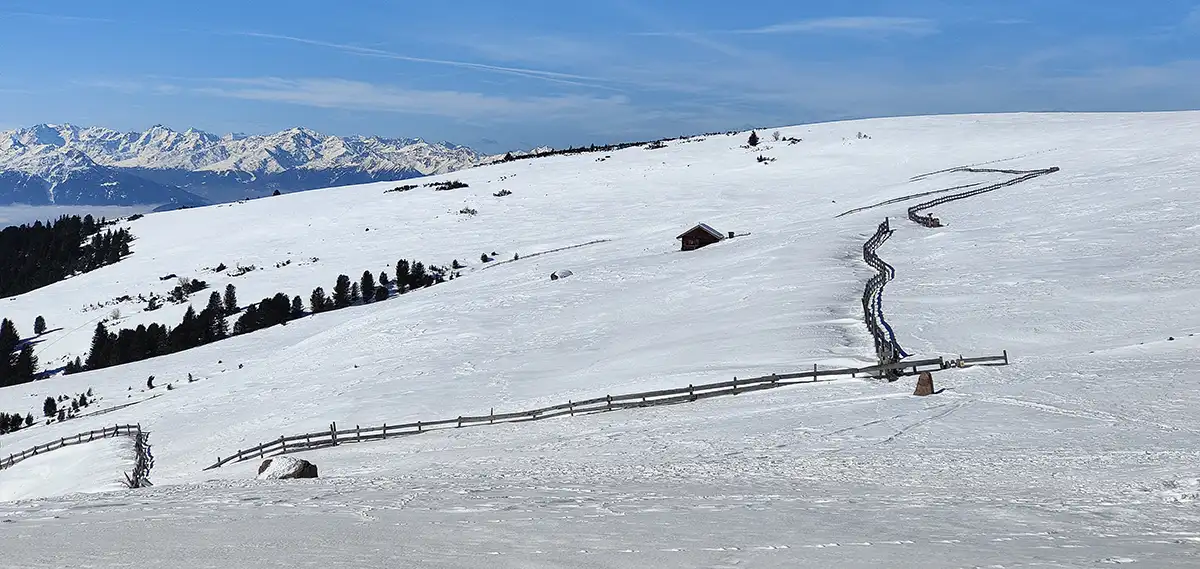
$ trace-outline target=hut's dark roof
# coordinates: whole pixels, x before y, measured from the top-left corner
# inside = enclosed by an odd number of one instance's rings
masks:
[[[686,231],[677,237],[677,239],[681,239],[685,236],[698,230],[706,232],[719,240],[724,239],[724,235],[705,223],[701,223],[696,226]]]

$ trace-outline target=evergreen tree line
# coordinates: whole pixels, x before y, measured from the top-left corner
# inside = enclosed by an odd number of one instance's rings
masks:
[[[32,414],[28,414],[23,416],[20,413],[10,414],[0,412],[0,434],[4,434],[18,431],[22,428],[33,426],[34,420]]]
[[[98,223],[90,214],[81,218],[77,216],[62,216],[52,223],[38,221],[31,225],[11,226],[0,232],[0,274],[5,275],[0,281],[0,297],[6,297],[25,293],[61,280],[75,273],[90,271],[116,262],[130,253],[129,246],[134,237],[125,229],[101,231],[106,222],[102,217]]]
[[[208,305],[198,314],[190,304],[180,323],[173,328],[158,324],[140,325],[134,329],[122,329],[117,332],[110,332],[103,322],[98,323],[94,332],[91,347],[85,360],[78,358],[67,365],[66,374],[75,373],[86,370],[96,370],[186,350],[223,339],[229,336],[230,332],[226,317],[236,311],[236,306],[232,311],[226,306],[221,294],[215,291],[210,295]],[[227,296],[233,294],[233,285],[228,285]]]
[[[305,315],[303,300],[298,296],[290,298],[281,292],[241,309],[238,305],[235,286],[228,284],[223,295],[212,291],[206,308],[198,313],[190,305],[179,324],[173,328],[157,324],[112,332],[102,322],[97,324],[87,359],[77,358],[68,364],[66,370],[68,374],[114,366],[186,350],[237,335],[249,333],[276,325],[281,325]],[[396,275],[402,275],[393,282],[384,271],[378,275],[378,281],[370,271],[365,271],[358,281],[353,283],[347,275],[339,275],[335,283],[332,296],[327,296],[323,288],[317,287],[310,296],[310,308],[312,314],[388,299],[392,293],[401,294],[447,281],[447,271],[444,267],[427,266],[418,261],[400,260],[396,266]],[[226,318],[242,311],[231,329]]]
[[[19,333],[11,320],[3,319],[0,323],[0,387],[12,386],[33,381],[37,374],[38,361],[30,344],[21,345]]]

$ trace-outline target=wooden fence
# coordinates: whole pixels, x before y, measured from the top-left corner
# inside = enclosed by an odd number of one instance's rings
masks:
[[[864,321],[873,338],[879,365],[884,366],[896,363],[908,356],[896,339],[894,331],[884,318],[882,300],[884,288],[895,276],[895,269],[879,257],[875,251],[895,232],[890,227],[888,218],[878,226],[876,233],[863,244],[863,260],[878,272],[865,283],[862,299],[864,314]],[[898,379],[897,374],[884,374],[891,379]]]
[[[949,202],[968,198],[1025,182],[1035,178],[1060,171],[1059,167],[1035,170],[1017,170],[962,167],[948,170],[946,172],[999,173],[1011,174],[1017,177],[1004,182],[994,184],[964,192],[946,196],[912,206],[908,210],[908,218],[916,223],[929,227],[941,227],[940,221],[930,214],[924,216],[921,212]]]
[[[822,382],[858,376],[913,375],[921,372],[978,366],[1002,366],[1010,364],[1006,350],[1002,355],[948,360],[942,357],[867,367],[821,370],[814,365],[812,371],[759,377],[661,390],[599,397],[530,410],[496,414],[493,409],[489,414],[431,421],[420,421],[363,428],[357,425],[351,429],[338,429],[335,422],[325,431],[280,437],[248,449],[242,449],[227,457],[217,457],[216,462],[204,470],[219,468],[226,464],[343,444],[383,440],[389,438],[414,435],[433,430],[511,422],[521,422],[634,408],[685,403],[709,398],[771,389],[793,385]]]
[[[16,464],[30,458],[69,446],[88,443],[93,441],[121,436],[130,436],[139,441],[143,435],[140,425],[114,425],[114,427],[90,431],[32,447],[19,453],[11,454],[6,457],[0,457],[0,470],[10,468]]]

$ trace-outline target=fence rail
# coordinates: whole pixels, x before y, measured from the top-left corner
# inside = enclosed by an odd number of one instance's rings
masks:
[[[921,212],[949,202],[964,199],[1003,188],[1019,184],[1047,174],[1058,172],[1061,168],[1057,167],[1035,170],[1019,170],[964,167],[950,169],[945,172],[1000,173],[1013,175],[1018,177],[1006,181],[963,192],[942,197],[912,206],[908,210],[908,216],[911,221],[929,227],[941,227],[940,221],[931,214],[922,214]]]
[[[232,463],[345,444],[374,441],[420,434],[429,431],[501,423],[514,423],[643,407],[679,404],[715,397],[745,393],[794,385],[825,382],[847,377],[872,376],[888,373],[899,375],[914,375],[924,371],[933,371],[984,365],[1008,365],[1008,355],[1006,350],[1002,355],[948,360],[943,357],[886,364],[860,368],[820,369],[814,365],[812,371],[772,375],[660,390],[604,396],[528,410],[496,414],[493,410],[486,415],[465,416],[433,421],[420,421],[369,427],[339,428],[333,422],[327,430],[277,438],[224,457],[218,457],[215,463],[204,470],[211,470]]]
[[[119,436],[128,436],[137,438],[143,435],[140,425],[114,425],[114,426],[82,433],[33,447],[16,454],[11,454],[6,457],[0,457],[0,470],[10,468],[16,464],[33,457],[66,447]]]
[[[877,255],[877,250],[894,232],[890,227],[890,222],[886,217],[884,222],[879,225],[875,234],[863,244],[863,257],[865,262],[878,272],[869,279],[864,287],[862,301],[865,323],[874,340],[877,357],[882,370],[881,375],[893,380],[897,377],[888,366],[897,363],[908,356],[896,339],[894,331],[884,318],[882,302],[883,289],[895,276],[895,269]]]

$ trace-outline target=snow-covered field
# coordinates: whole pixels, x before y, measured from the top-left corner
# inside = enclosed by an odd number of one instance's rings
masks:
[[[95,323],[115,308],[84,309],[123,295],[168,291],[167,273],[203,278],[217,291],[234,282],[243,305],[280,291],[306,299],[315,285],[330,290],[338,273],[392,272],[398,258],[469,265],[460,279],[385,302],[332,312],[155,360],[0,390],[0,410],[36,412],[45,396],[95,390],[103,408],[146,399],[125,409],[0,436],[0,454],[105,425],[140,422],[155,447],[154,489],[0,504],[4,562],[27,566],[120,566],[136,559],[154,566],[294,565],[475,567],[690,566],[854,567],[1193,566],[1200,562],[1200,396],[1196,391],[1200,207],[1200,113],[954,116],[874,120],[779,129],[801,144],[771,142],[750,151],[742,134],[616,152],[505,163],[451,174],[470,188],[385,193],[393,183],[340,188],[149,216],[128,224],[137,239],[132,256],[112,266],[1,302],[0,312],[26,331],[43,314],[53,330],[38,342],[38,358],[53,368],[86,351]],[[304,453],[322,469],[320,481],[257,482],[254,462],[203,472],[217,457],[276,437],[341,425],[393,423],[517,409],[601,395],[834,365],[870,364],[874,356],[858,302],[871,269],[861,262],[861,245],[886,215],[897,232],[879,252],[898,272],[884,294],[886,312],[902,346],[918,355],[1011,353],[1014,366],[939,373],[940,396],[913,399],[910,385],[851,380],[653,409],[457,430]],[[996,168],[1061,168],[1060,172],[933,210],[948,226],[931,230],[904,220],[907,201],[835,218],[846,210],[910,194],[1007,178],[1002,174],[947,173],[911,181],[918,174],[989,161]],[[746,236],[681,254],[675,236],[699,221]],[[139,303],[125,303],[119,326],[178,322],[185,305],[144,313]],[[0,474],[0,492],[32,478],[28,461]],[[93,489],[95,479],[64,456],[80,487],[51,487],[45,494]],[[204,271],[220,263],[258,266],[239,278]],[[494,252],[515,262],[480,271],[479,254]],[[537,257],[531,253],[603,239],[607,242]],[[556,269],[571,269],[575,276],[550,282]],[[141,390],[155,374],[158,398]]]

